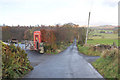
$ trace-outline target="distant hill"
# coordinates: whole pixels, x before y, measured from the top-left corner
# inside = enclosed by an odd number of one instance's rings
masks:
[[[118,27],[118,26],[108,25],[94,26],[96,25],[90,25],[89,29],[90,28],[99,29],[117,29]],[[86,25],[82,26],[78,26],[81,27],[89,27]],[[120,27],[120,26],[119,26],[119,27]]]

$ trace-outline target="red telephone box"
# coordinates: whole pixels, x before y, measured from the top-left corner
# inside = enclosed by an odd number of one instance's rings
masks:
[[[37,50],[39,47],[39,43],[41,43],[41,32],[39,31],[35,31],[34,34],[34,50]]]

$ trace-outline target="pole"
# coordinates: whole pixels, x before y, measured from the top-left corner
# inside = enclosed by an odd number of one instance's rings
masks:
[[[89,12],[88,21],[88,25],[86,34],[85,45],[87,44],[88,32],[90,20],[90,16],[91,12]]]

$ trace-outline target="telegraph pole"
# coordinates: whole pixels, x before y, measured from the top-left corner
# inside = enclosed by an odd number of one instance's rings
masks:
[[[88,21],[87,31],[86,34],[85,45],[87,44],[88,32],[89,27],[90,19],[91,12],[89,12]]]

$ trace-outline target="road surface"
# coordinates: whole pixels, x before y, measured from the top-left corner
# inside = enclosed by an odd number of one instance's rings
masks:
[[[97,58],[98,57],[92,57],[86,56],[82,54],[79,53],[77,49],[76,42],[76,41],[64,51],[58,54],[51,55],[45,54],[41,54],[29,51],[25,51],[28,53],[28,56],[32,66],[34,66],[34,70],[31,71],[31,72],[24,76],[24,78],[103,78],[92,66],[89,62],[90,62]]]

